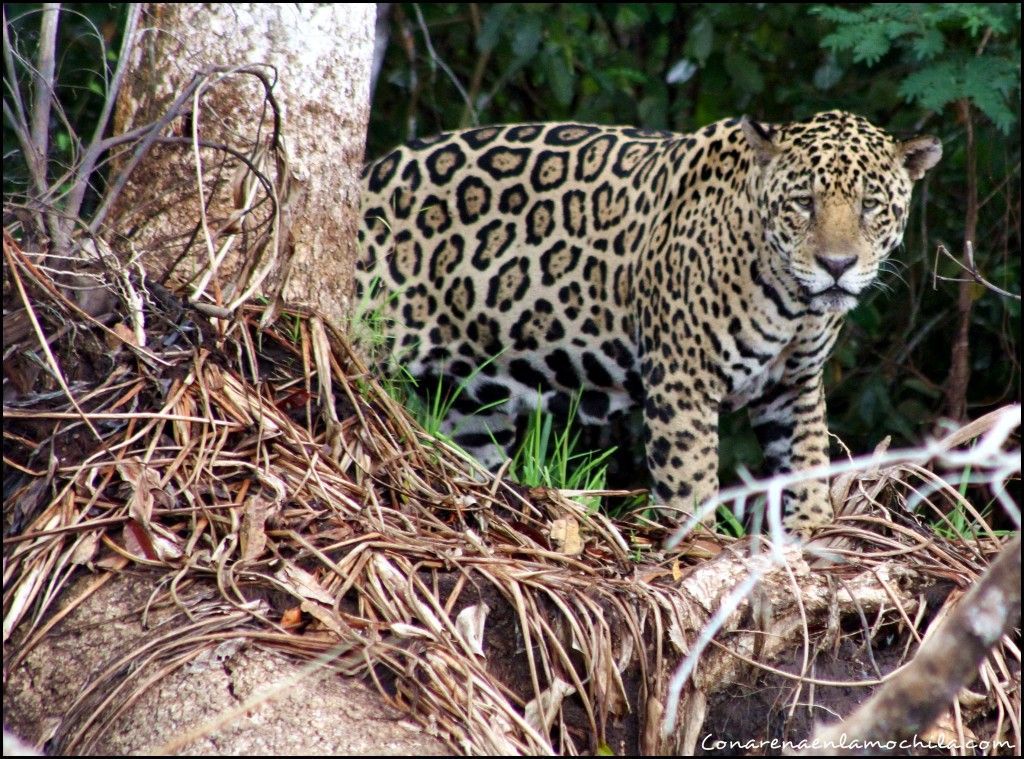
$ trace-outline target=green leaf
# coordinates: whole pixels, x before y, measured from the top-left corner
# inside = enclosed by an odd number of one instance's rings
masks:
[[[854,62],[864,62],[871,66],[877,63],[889,50],[891,46],[891,40],[883,28],[870,25],[865,25],[860,27],[841,27],[823,39],[820,45],[834,52],[853,51]]]
[[[825,6],[817,5],[810,8],[810,12],[827,20],[841,24],[855,24],[861,22],[861,15],[857,12],[834,6]]]
[[[575,93],[575,73],[567,58],[567,52],[555,51],[548,59],[547,73],[552,92],[558,104],[564,107],[571,104]]]
[[[1008,96],[1015,91],[1019,93],[1020,69],[1007,60],[988,56],[974,57],[966,61],[963,68],[963,79],[964,93],[993,123],[1002,133],[1008,133],[1017,121],[1017,114],[1011,109]]]
[[[714,39],[714,30],[710,20],[701,17],[690,30],[684,50],[688,56],[696,59],[701,65],[705,63],[712,50]]]
[[[940,111],[946,104],[963,96],[956,65],[951,62],[942,62],[924,68],[905,77],[898,90],[900,96],[909,102],[915,102],[928,110]]]
[[[838,63],[834,55],[829,54],[826,59],[815,71],[813,78],[813,83],[816,88],[823,91],[829,90],[840,81],[843,75],[843,69]]]
[[[673,3],[654,3],[653,9],[658,21],[662,24],[667,24],[674,18],[676,10],[676,5]]]
[[[517,58],[526,59],[533,57],[537,52],[543,33],[542,19],[537,16],[530,15],[523,18],[513,35],[512,46],[513,52]]]
[[[636,106],[640,122],[645,127],[657,129],[665,129],[669,128],[667,116],[668,104],[663,92],[656,95],[649,95],[641,99]]]
[[[625,83],[645,84],[649,80],[645,73],[634,68],[622,66],[624,67],[610,67],[605,70],[606,74],[613,79]]]
[[[490,7],[483,19],[479,35],[477,36],[476,45],[477,49],[482,52],[490,52],[496,48],[502,32],[506,27],[506,21],[511,9],[511,5],[505,4],[497,4]]]
[[[623,31],[631,31],[642,25],[648,19],[648,12],[645,4],[632,3],[616,4],[615,24],[617,28]]]
[[[932,418],[932,410],[915,398],[907,398],[906,400],[902,400],[896,408],[900,418],[904,419],[914,425],[927,424]],[[913,436],[912,430],[909,437]]]
[[[923,32],[911,42],[911,47],[915,57],[919,61],[929,60],[941,54],[945,49],[945,38],[941,31],[937,28],[932,28],[921,31]]]
[[[875,335],[879,333],[883,321],[880,313],[877,307],[872,303],[862,303],[851,312],[848,317],[850,321],[860,327],[869,335]]]
[[[1002,133],[1008,133],[1017,122],[1017,114],[1010,106],[1009,95],[1019,89],[1019,69],[1010,61],[992,56],[972,57],[962,56],[928,66],[906,77],[900,85],[899,94],[906,100],[937,112],[950,102],[964,98],[969,99]]]
[[[750,94],[758,94],[764,90],[765,83],[758,64],[746,55],[734,48],[726,50],[725,59],[725,67],[733,83],[740,91]]]
[[[942,390],[936,386],[916,378],[910,378],[903,382],[904,387],[914,391],[932,399],[937,399],[942,397]]]

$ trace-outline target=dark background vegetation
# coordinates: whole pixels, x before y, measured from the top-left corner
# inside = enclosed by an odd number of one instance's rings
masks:
[[[852,314],[828,372],[830,426],[854,452],[867,452],[886,434],[898,445],[913,443],[932,431],[947,410],[946,388],[958,318],[958,282],[933,282],[933,270],[949,278],[963,275],[952,261],[935,255],[940,242],[960,258],[968,209],[965,100],[975,133],[979,211],[975,247],[978,269],[993,285],[1020,293],[1020,4],[907,4],[816,6],[793,4],[631,4],[395,4],[388,9],[389,46],[374,96],[367,155],[375,157],[406,138],[479,123],[566,119],[687,131],[719,119],[744,113],[769,121],[797,120],[824,109],[841,108],[862,114],[897,135],[935,134],[944,141],[944,158],[915,193],[913,216],[891,271]],[[970,285],[968,416],[1020,399],[1020,302]],[[737,434],[723,452],[723,469],[736,461],[757,462],[756,445],[749,434]],[[723,434],[746,432],[740,417],[723,420]]]
[[[940,243],[961,258],[974,176],[977,211],[975,250],[978,271],[993,285],[1020,294],[1020,4],[898,4],[823,6],[792,4],[389,4],[384,11],[388,42],[374,97],[367,156],[374,157],[407,138],[474,124],[566,119],[687,131],[718,119],[745,113],[770,122],[798,119],[832,107],[858,112],[897,135],[936,134],[944,143],[944,159],[916,191],[912,219],[891,270],[853,313],[827,373],[831,427],[855,453],[866,452],[887,434],[899,445],[920,441],[953,408],[950,396],[965,396],[969,418],[1020,398],[1020,302],[982,287],[932,278],[964,276],[952,259],[936,255]],[[104,86],[102,62],[116,41],[123,8],[112,4],[80,4],[62,17],[58,94],[74,127],[87,136]],[[724,421],[723,434],[736,431],[723,454],[724,468],[738,461],[757,463],[756,447],[737,416]],[[38,23],[37,5],[5,5],[18,48],[29,51]],[[4,119],[4,197],[17,192],[25,173]],[[950,377],[957,331],[964,318],[969,322],[969,380],[964,386]],[[68,161],[76,146],[67,129],[55,123],[54,162]],[[974,133],[974,160],[969,162],[968,129]]]

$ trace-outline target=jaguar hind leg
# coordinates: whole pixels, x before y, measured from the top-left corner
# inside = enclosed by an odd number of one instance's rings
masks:
[[[441,424],[441,431],[490,471],[494,472],[508,459],[512,456],[516,435],[515,419],[507,414],[496,410],[473,413],[467,413],[452,407]]]

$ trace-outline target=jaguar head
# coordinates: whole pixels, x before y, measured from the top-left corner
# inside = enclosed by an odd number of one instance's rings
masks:
[[[740,125],[753,154],[750,189],[755,199],[763,228],[770,267],[779,275],[790,277],[810,309],[816,312],[846,312],[855,306],[860,295],[876,279],[880,264],[900,242],[906,225],[912,187],[942,156],[941,142],[933,136],[920,136],[901,143],[857,115],[835,111],[818,114],[807,121],[770,129],[744,117]]]

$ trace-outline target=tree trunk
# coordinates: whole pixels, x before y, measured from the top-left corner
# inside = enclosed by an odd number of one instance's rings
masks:
[[[952,344],[949,373],[945,385],[946,415],[959,424],[967,419],[967,394],[970,377],[970,357],[969,332],[973,302],[972,293],[974,283],[968,274],[976,269],[970,252],[971,246],[975,245],[978,215],[977,160],[971,106],[967,98],[958,102],[962,119],[966,128],[966,172],[967,208],[965,213],[964,234],[963,269],[958,287],[956,332]]]
[[[119,98],[114,128],[121,134],[160,118],[172,107],[167,130],[134,169],[112,206],[104,231],[122,253],[139,253],[150,276],[187,284],[193,301],[236,306],[247,291],[311,305],[338,323],[345,317],[351,288],[359,205],[359,174],[365,143],[375,19],[374,4],[156,4],[149,6],[139,43],[131,50],[133,72]],[[114,164],[121,169],[135,160],[134,148],[118,154]]]

